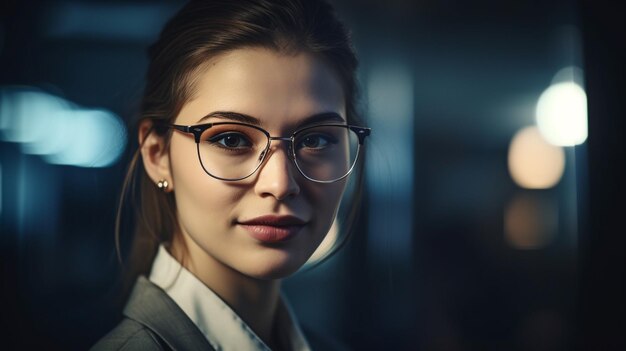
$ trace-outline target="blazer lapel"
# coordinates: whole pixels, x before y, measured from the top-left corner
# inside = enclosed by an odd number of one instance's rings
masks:
[[[148,280],[144,275],[139,276],[123,312],[124,315],[144,325],[158,335],[174,350],[214,350],[203,334],[172,299],[160,288]]]

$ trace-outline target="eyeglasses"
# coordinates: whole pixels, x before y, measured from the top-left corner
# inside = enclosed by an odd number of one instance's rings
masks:
[[[371,129],[352,125],[324,124],[307,127],[297,130],[289,137],[274,137],[262,128],[249,124],[233,122],[218,122],[188,126],[164,123],[163,126],[193,135],[197,146],[197,152],[200,163],[205,172],[212,177],[226,181],[238,181],[249,177],[258,170],[269,153],[271,140],[288,141],[288,155],[302,175],[310,181],[321,183],[332,183],[348,177],[355,165],[365,138],[370,135]]]

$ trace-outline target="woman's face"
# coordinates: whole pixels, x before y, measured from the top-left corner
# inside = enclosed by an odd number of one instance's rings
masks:
[[[170,184],[175,196],[181,233],[189,248],[188,252],[194,267],[199,270],[217,264],[231,268],[248,276],[263,279],[278,279],[293,273],[305,263],[326,235],[334,219],[345,185],[345,180],[329,184],[315,183],[304,178],[287,155],[288,142],[272,140],[270,153],[256,173],[244,180],[229,182],[216,179],[205,173],[198,159],[194,137],[174,130],[169,151]],[[182,109],[174,123],[181,125],[230,121],[222,117],[213,117],[200,121],[204,117],[214,112],[233,112],[251,117],[273,136],[290,136],[294,131],[310,122],[309,117],[325,113],[333,113],[338,118],[326,122],[346,124],[344,95],[338,76],[320,59],[305,53],[288,55],[261,48],[246,48],[228,52],[217,57],[199,74],[193,97]],[[278,230],[271,226],[286,226]]]

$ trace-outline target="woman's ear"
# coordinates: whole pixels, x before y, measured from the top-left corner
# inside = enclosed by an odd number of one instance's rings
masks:
[[[172,191],[174,187],[169,161],[169,150],[167,149],[164,137],[158,135],[153,128],[153,122],[149,120],[144,120],[140,123],[138,136],[141,150],[142,160],[146,172],[153,182],[157,184],[162,181],[167,181],[167,185],[163,190],[167,192]]]

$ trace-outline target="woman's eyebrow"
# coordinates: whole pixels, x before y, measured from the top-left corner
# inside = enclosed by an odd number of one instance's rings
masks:
[[[197,123],[204,121],[210,118],[216,118],[223,119],[250,124],[257,126],[262,125],[259,119],[246,114],[228,111],[215,111],[201,118]],[[335,112],[323,112],[308,117],[298,123],[299,126],[309,125],[327,122],[337,122],[346,123],[345,119]]]
[[[302,126],[322,123],[327,122],[339,122],[346,123],[345,119],[337,113],[333,112],[325,112],[323,113],[315,114],[306,118],[298,123],[299,126]]]
[[[197,123],[204,121],[210,118],[215,118],[224,119],[250,124],[257,126],[260,126],[261,122],[257,118],[244,114],[235,112],[225,111],[215,111],[201,118]]]

